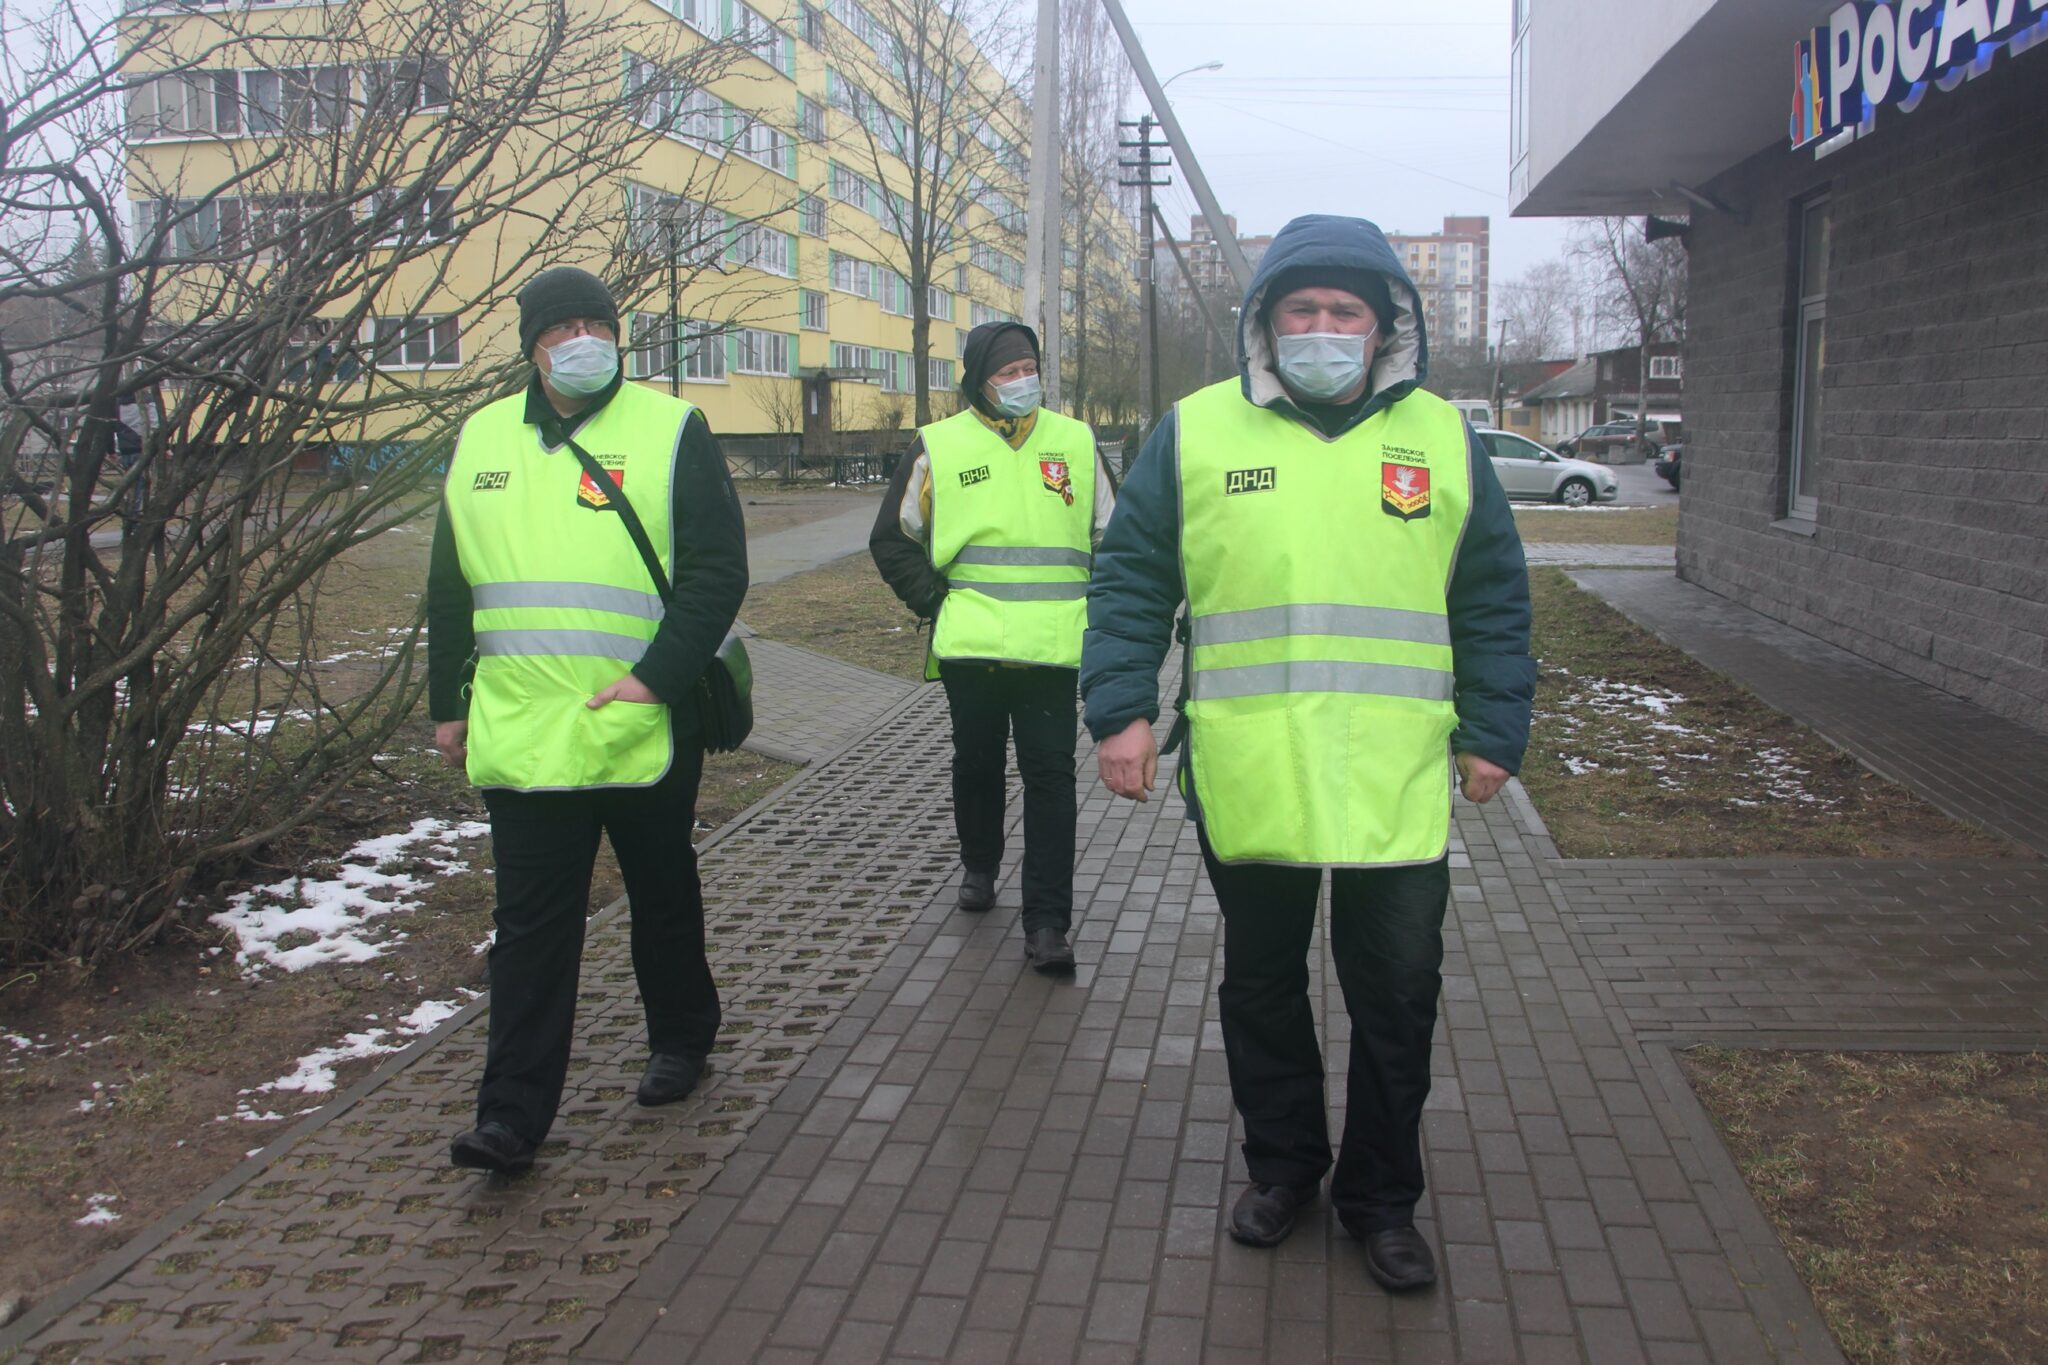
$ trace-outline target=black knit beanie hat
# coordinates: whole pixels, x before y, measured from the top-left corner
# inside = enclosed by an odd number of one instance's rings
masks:
[[[1259,303],[1259,319],[1261,323],[1268,321],[1274,308],[1286,295],[1302,289],[1319,287],[1341,289],[1365,301],[1372,309],[1382,328],[1391,334],[1394,318],[1391,292],[1383,275],[1369,270],[1339,266],[1302,265],[1279,270],[1268,285]]]
[[[619,327],[618,309],[608,289],[598,277],[579,268],[563,266],[543,271],[519,291],[517,298],[520,310],[519,333],[522,355],[530,360],[539,334],[555,324],[579,318],[602,319],[610,324],[616,337]]]

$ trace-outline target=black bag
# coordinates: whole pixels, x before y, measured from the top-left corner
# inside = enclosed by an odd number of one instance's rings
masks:
[[[704,748],[711,752],[730,752],[740,748],[750,733],[754,719],[751,697],[752,676],[750,660],[742,638],[730,631],[694,687],[693,695]],[[617,511],[642,557],[664,605],[670,601],[674,591],[641,521],[615,479],[576,442],[565,435],[564,439],[592,481]]]

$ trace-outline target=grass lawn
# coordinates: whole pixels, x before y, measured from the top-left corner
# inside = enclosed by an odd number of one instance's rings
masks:
[[[1674,505],[1645,508],[1592,507],[1575,509],[1558,506],[1540,508],[1517,506],[1514,519],[1524,543],[1551,543],[1666,546],[1675,545],[1680,508]]]
[[[2005,841],[1952,820],[1902,787],[1884,780],[1744,689],[1642,630],[1553,568],[1531,572],[1539,676],[1531,744],[1521,777],[1565,857],[1955,857],[2011,855]]]
[[[1696,1048],[1680,1055],[1682,1064],[1806,1283],[1845,1356],[1859,1365],[1949,1361],[2039,1361],[2048,1358],[2048,1112],[2048,1055],[1778,1053]]]
[[[858,553],[821,568],[752,589],[741,614],[748,625],[770,639],[800,645],[835,658],[898,677],[922,680],[928,636],[885,584],[868,554]]]

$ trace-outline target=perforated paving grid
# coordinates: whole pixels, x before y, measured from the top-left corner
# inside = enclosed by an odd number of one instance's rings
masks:
[[[953,867],[943,699],[934,688],[913,698],[858,744],[811,771],[715,843],[703,860],[712,958],[726,1010],[712,1076],[690,1101],[663,1110],[639,1110],[629,1096],[645,1052],[623,913],[593,923],[586,956],[569,1093],[535,1174],[508,1183],[448,1168],[447,1141],[471,1122],[486,1021],[479,1012],[352,1108],[290,1147],[280,1158],[28,1342],[31,1359],[540,1359],[575,1353],[720,1168],[739,1150],[774,1098],[872,979],[899,980],[909,968],[891,955]]]

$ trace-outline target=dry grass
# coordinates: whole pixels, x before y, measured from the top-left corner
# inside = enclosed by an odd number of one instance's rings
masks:
[[[1846,1357],[1860,1365],[1957,1361],[2037,1361],[2048,1357],[2048,1143],[2048,1056],[1965,1054],[1789,1054],[1698,1048],[1681,1055],[1686,1071],[1799,1269]]]
[[[1593,507],[1578,509],[1559,507],[1544,509],[1517,507],[1515,521],[1524,543],[1546,543],[1675,546],[1679,513],[1676,505],[1647,508],[1617,508]]]
[[[1531,572],[1539,676],[1534,730],[1522,777],[1565,857],[1951,857],[2011,855],[2005,841],[1951,819],[1901,787],[1886,781],[1737,685],[1652,636],[1551,568]]]
[[[884,583],[869,556],[862,552],[821,568],[751,590],[743,614],[748,625],[768,638],[809,648],[838,659],[898,677],[922,680],[928,636]]]

